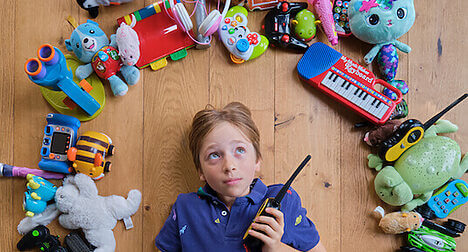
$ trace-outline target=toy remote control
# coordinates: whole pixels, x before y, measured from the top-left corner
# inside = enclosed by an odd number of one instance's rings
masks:
[[[308,4],[304,2],[296,3],[280,2],[275,9],[271,10],[265,17],[265,23],[264,27],[266,36],[272,44],[278,47],[287,48],[295,50],[302,52],[308,49],[308,45],[304,42],[292,37],[290,23],[291,23],[290,19],[295,17],[301,10],[307,9]]]
[[[431,213],[423,217],[432,219],[433,215],[438,218],[445,218],[453,212],[462,205],[468,202],[468,183],[460,179],[456,179],[448,183],[430,198],[425,207],[428,207],[427,211],[431,211]],[[424,209],[423,212],[427,212]]]
[[[58,236],[54,236],[50,235],[49,229],[43,225],[39,225],[25,235],[17,244],[18,250],[23,251],[33,249],[31,248],[39,247],[40,250],[46,252],[67,252],[67,250],[61,246],[59,239],[58,241]]]
[[[70,116],[51,113],[46,116],[47,124],[44,130],[44,134],[42,143],[41,154],[42,158],[39,164],[39,169],[50,171],[68,174],[72,171],[68,162],[67,153],[70,147],[74,146],[77,138],[77,131],[81,124],[79,120]]]
[[[351,35],[352,34],[350,28],[348,14],[348,8],[350,0],[334,0],[333,7],[333,17],[335,24],[335,28],[338,35],[346,37]]]
[[[235,6],[229,9],[224,20],[220,24],[218,31],[219,37],[220,39],[231,54],[231,60],[235,63],[240,64],[247,60],[250,60],[256,58],[265,52],[269,43],[267,38],[255,32],[251,32],[247,27],[247,10],[243,7],[239,6]]]

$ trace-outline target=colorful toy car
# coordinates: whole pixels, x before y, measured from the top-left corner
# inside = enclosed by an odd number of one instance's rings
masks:
[[[450,251],[455,251],[456,243],[453,237],[448,236],[424,226],[409,233],[408,234],[408,242],[412,247],[402,247],[402,251],[425,251],[429,252]]]
[[[114,145],[112,145],[112,140],[106,135],[102,133],[92,131],[88,131],[81,135],[78,139],[76,146],[71,148],[68,152],[68,159],[73,162],[73,167],[77,173],[83,173],[89,176],[95,180],[99,180],[103,177],[105,172],[109,172],[111,167],[111,162],[105,161],[105,157],[113,155],[114,151]]]
[[[47,206],[47,202],[54,199],[57,188],[55,185],[44,179],[38,176],[29,173],[26,177],[28,181],[27,186],[27,190],[24,195],[23,202],[23,209],[25,212],[26,216],[31,217],[35,215],[44,211]]]

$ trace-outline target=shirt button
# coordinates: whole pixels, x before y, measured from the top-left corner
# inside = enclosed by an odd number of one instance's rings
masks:
[[[227,211],[223,210],[221,213],[222,216],[226,216],[227,215]]]

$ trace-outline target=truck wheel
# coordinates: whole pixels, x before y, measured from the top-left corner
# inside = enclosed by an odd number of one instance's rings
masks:
[[[430,220],[434,219],[436,217],[432,209],[426,204],[419,206],[414,210],[417,212],[424,218]]]
[[[449,220],[442,225],[445,227],[451,229],[460,234],[464,232],[465,228],[466,225],[463,223],[462,222],[451,219],[447,219]]]
[[[110,145],[108,150],[107,155],[110,156],[114,155],[115,150],[115,146],[114,145]]]
[[[111,166],[112,166],[111,162],[107,161],[104,166],[104,172],[106,172],[106,173],[110,171],[111,170]]]

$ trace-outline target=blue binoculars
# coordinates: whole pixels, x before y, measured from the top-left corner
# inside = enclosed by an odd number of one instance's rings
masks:
[[[73,80],[73,74],[67,67],[66,59],[60,50],[48,44],[43,44],[37,51],[38,58],[31,58],[26,61],[24,68],[31,81],[40,86],[56,91],[62,91],[74,102],[85,111],[88,115],[92,116],[100,109],[100,105],[90,94],[85,91],[77,84]]]

